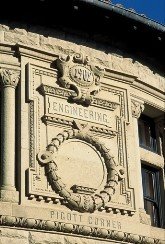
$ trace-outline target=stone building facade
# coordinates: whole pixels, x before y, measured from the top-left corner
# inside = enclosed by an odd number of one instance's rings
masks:
[[[137,14],[116,6],[98,1],[78,1],[67,4],[77,13],[70,17],[66,14],[69,25],[65,26],[66,22],[60,19],[58,13],[62,6],[56,1],[55,18],[56,25],[50,25],[49,19],[42,25],[42,12],[38,13],[34,11],[38,18],[38,22],[33,22],[25,9],[25,16],[22,20],[20,15],[16,22],[3,18],[0,27],[0,63],[1,135],[0,220],[0,243],[20,243],[24,244],[41,243],[89,243],[93,244],[106,243],[146,243],[161,244],[165,243],[164,192],[165,122],[164,118],[165,108],[165,78],[163,72],[164,58],[161,51],[164,44],[164,27]],[[127,35],[120,38],[115,28],[103,30],[99,29],[93,33],[89,32],[94,28],[88,19],[88,15],[92,16],[93,22],[98,21],[93,17],[102,16],[104,9],[104,19],[99,20],[108,27],[107,20],[111,19],[121,26],[121,32],[133,27]],[[144,47],[134,43],[134,50],[128,40],[137,39],[136,33],[139,29],[144,31]],[[81,18],[85,8],[89,26],[81,26]],[[42,8],[51,8],[50,1],[37,3],[48,4]],[[107,36],[110,31],[112,36]],[[118,16],[114,15],[115,10]]]

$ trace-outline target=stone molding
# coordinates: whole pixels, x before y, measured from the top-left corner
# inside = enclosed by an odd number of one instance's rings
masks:
[[[102,207],[99,209],[99,213],[100,212],[104,211],[102,212],[110,213],[116,215],[126,216],[131,217],[135,214],[135,210],[130,210],[117,207],[109,206],[111,207],[107,206],[104,206],[106,207]],[[63,205],[63,202],[67,202],[64,200],[59,198],[53,197],[48,197],[41,195],[28,194],[28,199],[31,200],[39,202],[55,204]]]
[[[47,85],[43,85],[43,83],[38,89],[39,92],[44,95],[53,95],[61,97],[69,98],[71,96],[76,96],[76,95],[75,91],[69,90],[64,88],[56,87],[52,87]],[[99,107],[108,109],[109,110],[114,111],[119,105],[119,103],[114,102],[99,98],[93,97],[92,102],[91,100],[91,105],[95,105]],[[103,88],[102,90],[104,90]]]
[[[0,68],[0,72],[1,82],[0,82],[4,88],[7,87],[11,87],[15,89],[17,85],[20,78],[20,71],[16,70],[14,70],[6,68]]]
[[[55,233],[62,232],[62,233],[66,233],[74,235],[89,236],[92,238],[98,238],[101,240],[114,240],[122,242],[132,243],[139,244],[165,244],[165,241],[160,239],[152,238],[147,236],[130,233],[119,231],[104,228],[90,227],[91,226],[73,224],[54,221],[30,218],[18,217],[6,215],[1,215],[0,218],[0,224],[1,226],[5,226],[21,228],[32,229],[48,231]]]
[[[45,115],[42,117],[42,121],[47,124],[56,123],[68,126],[73,126],[73,120],[68,120],[66,119],[62,116],[57,116],[57,117]],[[115,137],[118,133],[118,132],[106,127],[100,126],[101,127],[92,125],[90,129],[93,133],[100,134],[103,136],[110,138],[111,138]]]
[[[137,118],[138,119],[143,111],[144,109],[144,104],[141,102],[135,100],[131,100],[131,105],[132,113],[132,117]]]

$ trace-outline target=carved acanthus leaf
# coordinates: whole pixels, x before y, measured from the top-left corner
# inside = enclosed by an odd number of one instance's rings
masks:
[[[8,69],[1,68],[0,71],[0,83],[1,83],[3,87],[12,86],[10,87],[16,88],[17,85],[20,78],[20,71],[16,70]]]

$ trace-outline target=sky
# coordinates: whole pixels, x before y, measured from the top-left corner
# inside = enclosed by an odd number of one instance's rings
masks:
[[[165,25],[165,0],[112,0],[110,1],[114,4],[121,4],[126,8],[131,8],[136,9],[134,10],[140,14],[144,14],[149,18],[162,24]]]

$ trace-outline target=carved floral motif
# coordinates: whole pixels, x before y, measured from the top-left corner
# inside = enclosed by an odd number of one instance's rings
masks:
[[[20,77],[20,71],[16,70],[6,69],[1,68],[0,71],[1,83],[3,86],[4,87],[10,86],[11,87],[16,88],[17,85]]]
[[[45,165],[46,174],[53,190],[66,200],[69,208],[76,210],[80,212],[93,212],[98,209],[102,207],[111,200],[111,196],[115,193],[115,189],[119,181],[123,179],[124,175],[124,170],[122,166],[117,166],[112,156],[109,154],[108,149],[95,138],[89,135],[89,132],[86,127],[82,129],[74,129],[66,131],[57,135],[57,137],[52,139],[52,142],[47,146],[47,150],[38,154],[38,159],[41,164]],[[57,152],[59,147],[63,142],[73,138],[75,138],[80,140],[85,141],[95,147],[97,151],[99,151],[104,160],[105,165],[107,169],[107,177],[106,184],[102,190],[97,194],[93,194],[91,195],[74,193],[67,189],[64,183],[63,183],[58,175],[58,171],[56,163],[52,158],[53,154]]]
[[[89,57],[81,54],[75,54],[71,56],[67,56],[65,59],[61,58],[57,59],[57,68],[59,69],[60,73],[59,81],[60,85],[66,88],[74,90],[76,94],[75,94],[71,96],[74,101],[78,103],[84,103],[87,105],[91,104],[92,99],[94,95],[95,95],[99,92],[100,88],[100,79],[103,75],[104,71],[104,69],[97,66],[94,66],[90,61]]]

